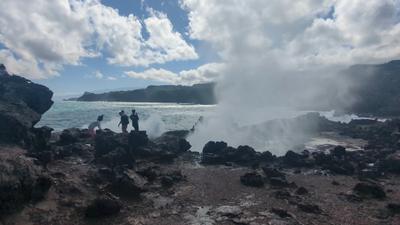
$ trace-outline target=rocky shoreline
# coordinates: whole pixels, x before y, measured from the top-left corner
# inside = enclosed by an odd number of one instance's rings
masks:
[[[400,121],[395,119],[384,122],[365,120],[360,120],[345,124],[330,121],[314,113],[294,119],[293,123],[312,122],[318,132],[333,132],[351,137],[365,139],[369,144],[361,151],[347,151],[343,146],[336,146],[324,151],[289,151],[283,156],[275,156],[268,151],[260,152],[249,146],[230,147],[227,143],[209,141],[200,153],[190,151],[191,145],[185,139],[190,131],[170,131],[151,141],[144,131],[121,134],[106,130],[100,131],[93,140],[84,130],[74,128],[65,130],[58,135],[53,133],[51,127],[33,128],[43,114],[52,104],[50,90],[21,78],[8,76],[0,76],[0,121],[8,121],[0,124],[0,225],[38,224],[42,225],[73,224],[187,224],[191,225],[236,224],[261,225],[296,224],[400,224]]]

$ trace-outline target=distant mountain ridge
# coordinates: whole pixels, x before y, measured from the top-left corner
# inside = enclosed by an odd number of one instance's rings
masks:
[[[128,91],[115,91],[98,94],[86,92],[79,98],[70,99],[68,100],[85,101],[106,101],[129,102],[166,102],[181,103],[204,104],[216,104],[216,99],[214,93],[215,83],[205,83],[203,84],[196,84],[191,86],[173,85],[149,86],[144,89],[139,89]]]

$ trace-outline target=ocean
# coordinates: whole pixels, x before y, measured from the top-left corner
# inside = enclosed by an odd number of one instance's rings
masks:
[[[104,120],[101,125],[103,129],[107,128],[117,132],[122,131],[118,126],[120,118],[118,114],[122,109],[129,115],[133,108],[138,112],[140,119],[140,130],[145,130],[150,138],[154,138],[159,136],[166,131],[177,130],[190,130],[202,115],[206,119],[205,124],[209,123],[208,118],[212,117],[217,110],[217,106],[213,105],[202,105],[167,103],[143,103],[121,102],[86,102],[64,101],[56,101],[50,110],[43,115],[41,121],[35,126],[48,126],[53,128],[56,132],[69,128],[87,128],[90,123],[95,121],[99,115],[104,114]],[[218,141],[223,140],[235,147],[239,145],[247,144],[254,147],[258,150],[263,151],[266,149],[274,149],[273,153],[279,155],[283,154],[289,147],[292,143],[287,144],[287,138],[283,137],[278,140],[270,140],[263,135],[263,132],[251,133],[250,135],[243,130],[236,130],[233,133],[224,129],[216,128],[211,130],[202,130],[200,126],[200,131],[189,137],[188,139],[193,146],[193,150],[200,151],[205,144],[211,140]],[[304,144],[311,149],[320,146],[333,143],[352,146],[351,148],[355,149],[359,147],[352,140],[341,137],[327,136],[314,137]],[[338,121],[347,123],[354,119],[365,119],[354,115],[346,115],[336,116],[332,110],[331,112],[320,112],[321,115],[333,121]],[[307,113],[303,111],[293,112],[292,117]],[[128,129],[133,129],[130,125]],[[367,119],[375,119],[373,118],[364,118]]]
[[[198,120],[200,116],[206,116],[211,114],[215,110],[215,105],[198,105],[170,103],[145,103],[123,102],[87,102],[65,101],[56,101],[50,110],[43,115],[41,121],[35,126],[47,126],[51,127],[56,131],[61,131],[67,128],[86,128],[92,122],[96,121],[98,115],[104,114],[104,120],[102,123],[102,128],[108,128],[114,131],[120,131],[118,125],[119,121],[119,117],[118,113],[123,109],[129,116],[132,109],[136,110],[140,119],[140,130],[146,130],[150,137],[155,137],[160,135],[165,131],[186,129],[190,129]]]

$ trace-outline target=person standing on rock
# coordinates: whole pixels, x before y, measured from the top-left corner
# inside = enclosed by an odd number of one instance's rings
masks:
[[[122,126],[122,131],[123,133],[127,133],[127,128],[129,123],[129,119],[128,117],[123,110],[122,110],[119,114],[121,118],[119,123],[118,126],[118,128],[121,124]]]
[[[131,122],[132,120],[132,125],[135,131],[139,131],[139,119],[138,115],[135,110],[132,110],[132,114],[130,116]]]
[[[101,129],[101,121],[102,121],[104,116],[103,115],[99,115],[101,116],[98,116],[97,121],[94,122],[90,124],[88,128],[89,132],[89,134],[93,137],[94,137],[96,133],[95,128],[97,127],[100,131]]]

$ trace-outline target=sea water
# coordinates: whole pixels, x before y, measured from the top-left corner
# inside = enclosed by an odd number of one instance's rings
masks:
[[[87,128],[90,123],[95,121],[99,115],[104,115],[104,120],[102,123],[102,128],[108,128],[114,131],[120,131],[118,124],[120,120],[118,113],[122,110],[129,116],[132,109],[136,110],[140,119],[140,129],[147,131],[148,135],[153,137],[161,135],[163,132],[172,130],[191,129],[198,120],[200,116],[208,116],[215,110],[215,105],[198,105],[170,103],[145,103],[123,102],[87,102],[65,101],[56,101],[50,110],[43,115],[41,120],[36,127],[44,126],[48,126],[52,128],[56,131],[60,131],[69,128]]]
[[[208,117],[212,117],[217,108],[215,105],[201,105],[168,103],[143,103],[121,102],[86,102],[64,101],[56,101],[50,110],[43,115],[41,121],[35,126],[47,126],[51,127],[56,131],[61,131],[68,128],[87,128],[90,123],[95,121],[99,115],[104,115],[104,120],[102,123],[102,129],[107,128],[120,133],[121,129],[118,125],[120,118],[118,114],[122,109],[129,115],[132,109],[136,110],[140,118],[140,130],[146,130],[150,138],[154,138],[159,136],[166,131],[175,130],[187,130],[192,128],[202,115],[206,121]],[[347,123],[354,119],[374,119],[372,118],[362,118],[355,115],[345,115],[337,116],[332,112],[320,112],[320,114],[333,121],[338,121]],[[316,137],[310,141],[310,147],[315,142],[319,144],[329,144],[329,141],[337,141],[336,139],[328,140],[326,138]],[[200,151],[202,147],[208,140],[199,140],[201,141],[195,150]],[[307,113],[298,111],[293,113],[293,117]],[[252,145],[253,143],[237,143],[241,145],[245,144]],[[131,124],[128,129],[132,129]],[[258,137],[260,140],[264,137]],[[196,144],[196,141],[192,144]],[[229,144],[234,145],[234,143]]]

